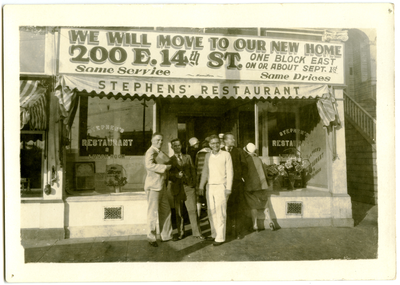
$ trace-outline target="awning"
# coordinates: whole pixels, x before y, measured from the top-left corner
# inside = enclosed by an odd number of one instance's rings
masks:
[[[92,76],[78,75],[62,75],[60,79],[62,86],[67,87],[71,90],[84,91],[89,93],[94,92],[97,94],[110,95],[160,97],[197,98],[258,98],[320,98],[325,94],[330,92],[327,84],[305,84],[265,83],[246,81],[199,80],[194,78],[193,80],[183,79],[137,78]]]
[[[56,89],[54,94],[58,99],[60,115],[63,119],[64,124],[68,125],[69,127],[72,123],[78,104],[79,99],[77,95],[75,90],[71,89],[67,86],[64,85],[65,82],[61,76],[57,76]]]
[[[335,126],[341,124],[340,118],[336,107],[336,101],[334,97],[330,91],[317,101],[317,108],[320,116],[325,126],[330,126],[331,124]]]
[[[30,125],[31,129],[43,130],[47,128],[46,101],[45,95],[46,93],[46,87],[42,86],[38,80],[20,80],[20,120],[21,118],[20,126],[21,130],[28,122]]]

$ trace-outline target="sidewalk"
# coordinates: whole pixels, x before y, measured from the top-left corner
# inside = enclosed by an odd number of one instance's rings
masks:
[[[55,240],[26,240],[22,241],[25,251],[25,262],[65,262],[70,263],[93,262],[136,262],[159,261],[163,262],[172,261],[274,261],[343,259],[372,259],[377,258],[378,240],[377,206],[353,202],[353,216],[355,224],[354,228],[321,227],[315,228],[295,228],[279,229],[275,231],[265,230],[258,233],[252,232],[246,234],[244,240],[228,240],[222,246],[214,247],[211,242],[201,241],[189,236],[180,241],[158,242],[159,248],[149,246],[145,236],[132,236]],[[201,225],[205,235],[210,235],[208,223],[204,220]]]

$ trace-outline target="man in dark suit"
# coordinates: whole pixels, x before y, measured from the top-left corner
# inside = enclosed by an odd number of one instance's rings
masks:
[[[167,241],[172,239],[171,211],[168,199],[166,186],[168,170],[172,167],[166,164],[169,159],[161,150],[161,147],[163,143],[163,135],[159,133],[154,133],[151,140],[152,146],[146,151],[145,158],[145,168],[147,172],[144,188],[147,198],[148,203],[147,220],[147,237],[151,246],[157,247],[158,245],[156,241],[157,221],[158,220],[160,233],[162,241]]]
[[[244,195],[243,191],[244,187],[244,178],[247,173],[247,163],[246,156],[243,150],[239,148],[235,147],[235,141],[233,133],[225,133],[224,136],[224,140],[225,146],[221,149],[227,151],[231,154],[233,167],[233,177],[232,192],[229,198],[227,208],[227,234],[233,235],[235,238],[239,239],[243,238],[244,226],[243,214],[244,214],[243,208],[244,204]]]
[[[172,166],[169,175],[171,192],[174,198],[174,202],[176,217],[176,221],[178,233],[178,237],[173,239],[174,241],[183,239],[185,234],[184,229],[184,220],[182,215],[184,203],[185,203],[187,209],[192,230],[192,235],[197,238],[202,240],[206,239],[202,235],[198,218],[196,206],[197,202],[196,188],[196,171],[190,155],[181,153],[182,145],[180,139],[175,139],[171,141],[171,146],[175,154],[171,158],[171,162]]]

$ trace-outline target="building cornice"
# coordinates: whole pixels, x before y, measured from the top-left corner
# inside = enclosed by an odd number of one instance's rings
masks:
[[[328,30],[324,30],[324,34],[322,36],[322,41],[328,42],[335,41],[342,41],[344,42],[348,40],[348,32],[347,30],[337,31]]]

